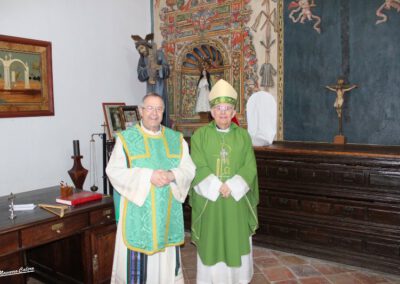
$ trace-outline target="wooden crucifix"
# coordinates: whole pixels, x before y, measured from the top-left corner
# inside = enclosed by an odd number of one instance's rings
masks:
[[[339,78],[337,81],[336,85],[326,86],[325,86],[328,90],[333,91],[336,93],[336,99],[334,105],[335,108],[338,116],[339,128],[339,135],[336,135],[334,139],[334,144],[345,144],[346,140],[344,134],[343,136],[342,123],[342,109],[344,101],[344,96],[345,92],[349,91],[357,87],[357,85],[349,85],[345,84],[345,82],[343,78]]]

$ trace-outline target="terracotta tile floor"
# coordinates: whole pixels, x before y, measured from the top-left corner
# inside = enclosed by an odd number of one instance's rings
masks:
[[[255,246],[253,247],[254,267],[254,275],[251,284],[315,284],[396,284],[400,284],[400,275],[392,275],[355,267],[316,259]],[[196,247],[190,243],[190,236],[187,235],[186,242],[181,251],[182,253],[183,271],[185,279],[185,284],[196,284]]]

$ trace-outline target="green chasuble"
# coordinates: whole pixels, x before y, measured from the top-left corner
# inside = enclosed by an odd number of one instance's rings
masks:
[[[198,195],[193,188],[190,190],[190,204],[192,208],[192,240],[196,245],[203,264],[212,265],[222,261],[231,267],[241,267],[241,256],[250,253],[249,237],[254,234],[258,226],[256,207],[259,200],[257,170],[254,152],[250,137],[246,130],[239,127],[235,124],[231,124],[229,132],[217,132],[215,121],[198,129],[191,138],[191,156],[196,166],[196,175],[192,183],[193,187],[212,174],[216,175],[222,183],[236,175],[241,176],[251,189],[237,202],[232,196],[225,198],[220,195],[215,202]]]

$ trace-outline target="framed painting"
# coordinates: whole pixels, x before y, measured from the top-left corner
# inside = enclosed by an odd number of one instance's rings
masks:
[[[52,73],[52,51],[51,42],[22,38],[3,35],[0,35],[0,117],[50,116],[54,114],[53,86]]]
[[[126,128],[134,126],[135,124],[139,122],[140,118],[139,109],[138,111],[138,106],[133,105],[131,106],[123,106],[119,107],[119,111],[121,120],[122,128],[123,129],[125,130]]]
[[[119,107],[124,106],[125,106],[125,103],[103,103],[102,105],[105,118],[105,123],[107,131],[107,135],[110,140],[113,140],[116,133],[117,132],[123,130],[122,127],[119,111]]]

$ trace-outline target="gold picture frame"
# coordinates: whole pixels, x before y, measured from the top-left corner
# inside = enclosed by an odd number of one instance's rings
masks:
[[[0,35],[0,118],[11,117],[44,116],[54,116],[53,82],[52,75],[52,47],[51,42],[31,39]]]

